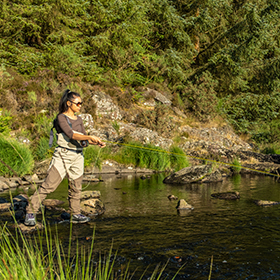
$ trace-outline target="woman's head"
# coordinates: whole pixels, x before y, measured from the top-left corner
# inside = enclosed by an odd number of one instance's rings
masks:
[[[79,111],[74,109],[81,108],[78,106],[82,104],[81,99],[81,97],[79,93],[73,92],[68,89],[64,91],[63,95],[60,100],[59,105],[59,113],[63,113],[67,111],[68,111],[68,109],[73,107],[74,111]]]

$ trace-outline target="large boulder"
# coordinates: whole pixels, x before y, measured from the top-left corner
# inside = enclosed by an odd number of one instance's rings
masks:
[[[184,168],[179,171],[172,174],[166,177],[163,182],[169,184],[185,184],[201,182],[201,183],[218,182],[223,180],[221,172],[217,169],[211,165],[201,165],[197,166],[189,167]]]

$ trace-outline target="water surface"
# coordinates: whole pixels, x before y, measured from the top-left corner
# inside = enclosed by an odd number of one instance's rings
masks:
[[[86,246],[91,246],[83,237],[91,236],[95,228],[95,251],[108,251],[113,241],[113,247],[117,252],[116,266],[130,262],[131,271],[136,268],[142,272],[149,264],[152,271],[158,263],[164,264],[169,260],[166,270],[166,274],[171,276],[184,264],[176,278],[181,279],[208,279],[211,256],[213,256],[213,269],[211,279],[280,279],[280,206],[262,207],[255,205],[253,200],[258,199],[280,201],[280,184],[271,177],[266,176],[238,175],[223,182],[212,184],[168,185],[162,183],[166,174],[154,174],[150,179],[142,180],[139,176],[125,175],[119,178],[114,175],[103,175],[104,181],[87,186],[86,190],[100,190],[101,198],[105,205],[106,211],[104,215],[98,217],[88,224],[72,226],[74,238],[78,238],[80,243]],[[167,196],[171,194],[184,199],[195,208],[192,212],[178,213],[176,209],[177,201],[169,201]],[[240,192],[240,200],[234,201],[221,200],[210,198],[213,192],[236,191]],[[67,199],[67,193],[64,182],[49,198]],[[70,225],[59,225],[58,230],[62,232]]]

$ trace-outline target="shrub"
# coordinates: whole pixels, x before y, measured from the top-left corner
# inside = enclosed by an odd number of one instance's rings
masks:
[[[49,138],[43,137],[41,138],[40,138],[38,142],[35,146],[33,153],[35,159],[38,160],[43,160],[52,156],[54,148],[49,148]],[[54,137],[54,142],[55,144],[56,140]]]
[[[185,108],[191,112],[201,121],[208,121],[211,117],[215,117],[217,113],[218,97],[217,99],[216,93],[214,89],[216,87],[217,83],[212,77],[209,72],[204,72],[194,83],[190,82],[188,83],[182,93],[182,98],[185,104]]]
[[[32,170],[34,162],[32,154],[29,148],[25,145],[20,143],[16,140],[7,138],[0,134],[0,159],[6,164],[0,163],[0,175],[7,176],[17,175],[22,176],[22,175],[30,173]],[[9,169],[8,166],[14,170]]]
[[[139,124],[144,126],[152,130],[154,130],[161,134],[166,134],[175,129],[175,125],[174,123],[169,116],[169,107],[166,105],[160,104],[156,104],[154,110],[144,110],[140,113],[137,116],[136,122]]]
[[[6,135],[11,131],[11,122],[13,118],[12,117],[9,113],[4,111],[0,111],[0,133],[2,133]]]

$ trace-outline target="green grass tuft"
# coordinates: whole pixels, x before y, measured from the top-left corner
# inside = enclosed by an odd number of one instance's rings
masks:
[[[232,163],[232,165],[234,165],[232,168],[234,173],[239,173],[241,171],[242,167],[240,161],[236,158],[235,158]]]
[[[8,138],[0,134],[0,175],[5,176],[11,176],[16,175],[21,176],[30,173],[32,170],[34,163],[33,157],[30,149],[24,144],[19,143],[17,140]]]

